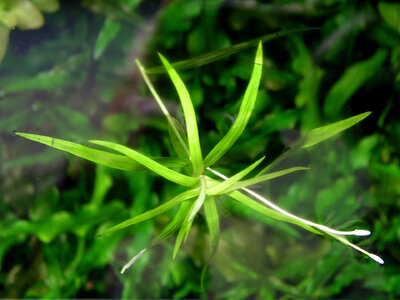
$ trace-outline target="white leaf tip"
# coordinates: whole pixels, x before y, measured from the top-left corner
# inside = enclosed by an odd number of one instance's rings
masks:
[[[120,274],[122,274],[136,262],[147,250],[147,248],[146,248],[142,250],[126,264],[123,267],[120,272]]]
[[[368,236],[372,233],[370,231],[366,230],[365,230],[358,229],[354,230],[354,235],[359,236]]]
[[[378,256],[374,254],[370,254],[370,258],[379,263],[383,265],[384,264],[384,260]]]

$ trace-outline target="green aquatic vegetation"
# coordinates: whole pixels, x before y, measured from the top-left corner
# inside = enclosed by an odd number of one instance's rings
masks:
[[[59,10],[59,4],[58,0],[6,0],[0,2],[0,62],[1,62],[7,50],[10,31],[17,27],[22,30],[32,30],[41,28],[44,23],[44,18],[42,12],[50,13]]]
[[[137,65],[147,85],[167,119],[171,142],[178,157],[149,157],[123,145],[107,141],[91,140],[90,143],[115,151],[120,154],[95,149],[67,141],[39,135],[16,132],[20,136],[68,152],[91,161],[108,167],[130,171],[148,169],[170,181],[188,188],[168,201],[151,210],[124,221],[101,234],[106,235],[152,218],[178,205],[178,211],[170,223],[149,244],[147,248],[143,249],[121,269],[122,274],[150,248],[177,233],[173,256],[175,258],[181,246],[187,239],[193,222],[200,209],[204,208],[205,219],[209,230],[210,245],[208,260],[212,258],[217,248],[220,233],[219,216],[216,204],[219,195],[225,195],[258,212],[274,219],[294,224],[314,233],[329,236],[359,251],[379,263],[384,263],[381,258],[364,250],[346,239],[345,235],[364,236],[370,235],[370,231],[359,229],[344,231],[336,230],[297,216],[285,210],[251,190],[248,186],[298,171],[307,170],[307,167],[298,166],[276,172],[268,172],[271,168],[286,157],[289,153],[298,149],[310,147],[331,137],[356,124],[368,116],[371,112],[366,112],[334,123],[314,129],[294,143],[291,148],[270,164],[266,166],[251,179],[243,178],[260,166],[264,158],[262,157],[235,175],[228,177],[212,168],[236,142],[243,132],[253,112],[261,79],[263,63],[262,43],[259,42],[249,83],[246,89],[236,118],[229,130],[203,159],[195,112],[188,90],[173,66],[160,54],[160,58],[178,93],[183,110],[186,127],[186,132],[177,120],[172,117],[147,76],[146,71],[138,60]],[[182,173],[171,168],[180,168]]]

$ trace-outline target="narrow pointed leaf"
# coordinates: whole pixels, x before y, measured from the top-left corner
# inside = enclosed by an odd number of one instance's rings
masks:
[[[144,221],[152,218],[156,216],[161,214],[177,205],[182,202],[195,197],[199,193],[199,189],[194,189],[183,192],[172,199],[165,203],[151,210],[129,219],[109,229],[100,235],[101,236],[123,229],[127,227]]]
[[[189,201],[185,201],[181,203],[178,211],[171,222],[164,228],[160,234],[151,241],[150,246],[151,247],[158,244],[162,242],[173,234],[179,227],[183,222],[188,213],[191,206],[191,204]]]
[[[240,180],[244,177],[260,164],[265,157],[262,157],[262,158],[258,160],[248,167],[231,177],[227,180],[222,182],[215,186],[209,189],[207,192],[210,195],[216,195],[224,193],[228,190]]]
[[[172,64],[173,67],[177,70],[185,70],[202,66],[213,62],[230,56],[244,50],[248,49],[257,45],[259,41],[266,42],[272,40],[291,34],[299,33],[319,29],[317,28],[306,28],[304,29],[298,29],[284,30],[277,32],[265,35],[252,40],[237,44],[227,48],[214,51],[198,56],[193,58],[180,61]],[[149,74],[156,74],[165,72],[164,68],[160,66],[148,69],[147,72]]]
[[[245,128],[249,120],[254,107],[257,96],[260,81],[262,72],[263,59],[262,50],[262,44],[263,43],[259,42],[252,73],[251,78],[248,85],[244,95],[238,115],[235,121],[230,129],[226,134],[210,152],[206,157],[204,161],[205,166],[207,167],[212,165],[220,159],[233,145],[241,135]]]
[[[178,93],[183,110],[186,124],[188,140],[190,156],[192,162],[194,174],[198,175],[202,173],[204,168],[202,154],[200,144],[198,131],[196,117],[192,102],[188,91],[186,87],[181,79],[178,74],[166,59],[159,53],[160,58],[168,73]]]
[[[324,126],[314,129],[304,136],[299,142],[301,148],[306,148],[312,146],[325,140],[345,130],[361,121],[371,114],[371,112],[367,112],[360,114],[340,121]]]
[[[168,122],[169,128],[168,126],[171,139],[176,139],[177,143],[173,140],[173,147],[177,152],[178,156],[186,158],[190,158],[190,155],[187,143],[187,138],[182,126],[180,126],[179,122],[172,117],[168,111],[161,98],[158,94],[147,75],[145,69],[138,59],[136,63],[143,78],[146,84],[153,95],[157,103],[164,114]],[[185,152],[185,155],[181,154],[181,149],[177,149],[176,146],[180,148]],[[181,145],[178,146],[177,142]]]
[[[382,68],[382,66],[386,59],[388,52],[386,49],[381,48],[376,51],[374,55],[366,60],[356,63],[348,68],[342,76],[332,87],[325,98],[324,107],[323,107],[325,115],[333,117],[338,116],[344,106],[356,92],[372,78],[377,75],[377,71]]]
[[[64,140],[41,135],[16,132],[15,134],[30,140],[44,144],[53,148],[67,152],[79,157],[101,165],[116,169],[132,171],[142,170],[146,168],[141,164],[124,155],[120,155],[87,147],[80,144]],[[152,157],[152,159],[167,167],[177,168],[187,166],[190,161],[179,159],[158,157]]]
[[[200,177],[201,181],[201,185],[200,192],[198,197],[193,204],[190,211],[188,220],[189,222],[193,220],[194,216],[195,216],[202,206],[204,202],[204,200],[206,196],[206,181],[204,176],[203,175]]]
[[[178,253],[183,240],[185,239],[186,240],[192,224],[193,220],[193,218],[190,222],[188,219],[188,214],[185,218],[179,231],[178,234],[175,244],[173,254],[173,259],[175,259]]]
[[[131,158],[154,172],[167,179],[176,183],[180,184],[184,186],[192,186],[196,185],[199,181],[199,179],[181,174],[166,167],[146,156],[140,153],[125,146],[110,142],[104,141],[94,140],[90,140],[91,143],[103,146],[121,153]]]
[[[210,261],[213,256],[218,248],[218,244],[220,232],[219,216],[218,213],[215,203],[214,197],[212,196],[208,196],[205,201],[204,204],[204,208],[205,216],[207,224],[209,230],[210,244],[209,256],[208,261]]]
[[[300,226],[309,231],[318,234],[322,234],[310,226],[300,221],[290,217],[282,214],[265,206],[254,200],[242,193],[238,191],[233,191],[227,195],[250,208],[266,216],[282,221],[294,224]]]
[[[224,192],[228,192],[253,185],[258,183],[276,178],[282,176],[286,175],[293,172],[305,170],[309,170],[311,168],[303,167],[294,167],[292,168],[291,168],[275,172],[263,175],[257,176],[248,180],[240,181],[234,184],[226,191]]]
[[[185,132],[179,121],[174,118],[171,117],[173,124],[172,126],[169,123],[168,129],[171,142],[172,145],[178,157],[182,159],[187,159],[189,154],[188,152],[187,139]],[[175,126],[175,130],[171,127]]]
[[[370,112],[366,112],[346,119],[317,128],[312,130],[303,137],[293,143],[288,149],[269,165],[260,172],[259,175],[264,173],[276,165],[292,153],[300,148],[305,148],[310,147],[327,139],[335,135],[340,133],[345,130],[361,121],[367,117],[372,113]]]

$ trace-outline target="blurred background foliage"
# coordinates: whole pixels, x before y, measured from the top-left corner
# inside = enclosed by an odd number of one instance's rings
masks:
[[[183,1],[99,0],[92,1],[0,0],[0,7],[0,234],[0,296],[10,298],[201,298],[258,299],[297,298],[400,298],[400,293],[400,97],[400,5],[397,1],[293,0],[187,0]],[[313,170],[276,179],[255,189],[281,206],[301,216],[341,229],[356,225],[373,231],[369,239],[354,238],[354,242],[380,255],[387,264],[380,266],[336,242],[313,235],[301,229],[266,218],[228,199],[218,198],[218,207],[223,213],[220,245],[207,273],[204,291],[200,286],[200,274],[205,261],[208,237],[204,218],[197,218],[188,242],[176,260],[171,260],[172,244],[167,243],[152,250],[123,275],[118,274],[122,265],[147,245],[150,239],[166,225],[175,211],[101,238],[94,237],[109,226],[154,207],[177,193],[177,187],[145,172],[131,173],[100,167],[59,151],[14,137],[13,130],[52,136],[81,143],[98,138],[121,142],[150,155],[173,154],[165,120],[135,68],[134,59],[140,58],[147,67],[158,67],[157,50],[173,61],[190,58],[275,32],[309,27],[320,29],[290,35],[265,43],[263,76],[255,113],[239,142],[219,163],[220,170],[230,176],[264,154],[270,162],[301,134],[313,128],[370,110],[372,115],[344,134],[309,150],[303,150],[277,166],[276,170],[293,164],[311,166]],[[179,72],[189,89],[197,110],[201,140],[206,153],[231,126],[250,73],[255,47],[207,65]],[[182,121],[175,92],[165,73],[150,75],[175,117]]]

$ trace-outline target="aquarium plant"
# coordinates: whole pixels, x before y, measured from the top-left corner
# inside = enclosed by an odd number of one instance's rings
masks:
[[[167,179],[187,189],[166,202],[151,210],[124,221],[99,235],[109,234],[157,216],[176,206],[180,206],[171,222],[149,243],[148,247],[142,250],[121,269],[122,274],[139,259],[149,249],[177,233],[173,256],[175,258],[182,244],[187,240],[193,221],[203,207],[210,238],[208,257],[208,263],[217,249],[220,231],[219,216],[216,203],[220,195],[225,195],[262,214],[277,220],[292,223],[314,233],[331,237],[357,250],[380,264],[385,263],[380,257],[365,250],[350,242],[345,236],[368,236],[371,232],[361,229],[355,229],[347,231],[336,230],[300,217],[285,210],[248,188],[255,184],[294,172],[308,170],[308,167],[298,166],[270,173],[272,168],[296,150],[313,146],[353,126],[368,116],[370,111],[327,125],[312,130],[296,141],[281,155],[271,163],[262,167],[264,156],[236,174],[229,177],[215,170],[214,166],[241,136],[252,114],[256,101],[263,68],[263,54],[261,40],[258,45],[250,80],[243,96],[237,116],[228,132],[219,141],[207,155],[203,156],[195,112],[188,90],[173,66],[160,54],[161,61],[178,93],[184,116],[186,130],[169,112],[147,76],[145,69],[139,61],[135,61],[145,81],[167,120],[171,143],[176,153],[176,157],[149,157],[123,145],[108,141],[92,140],[88,142],[116,152],[100,150],[60,139],[35,134],[16,132],[16,135],[65,151],[77,156],[107,167],[129,171],[148,169]],[[256,175],[248,179],[243,178],[258,167]]]
[[[9,39],[10,31],[16,28],[23,30],[32,30],[41,28],[44,24],[44,18],[42,12],[50,13],[59,10],[59,4],[58,0],[4,0],[0,2],[0,63],[6,54]]]

